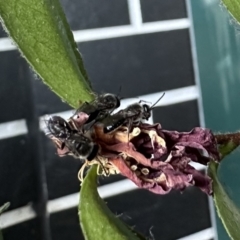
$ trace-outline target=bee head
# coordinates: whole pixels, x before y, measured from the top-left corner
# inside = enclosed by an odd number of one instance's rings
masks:
[[[104,104],[107,104],[105,105],[109,106],[110,109],[117,108],[120,106],[120,100],[117,96],[113,94],[108,93],[103,95],[103,99],[102,99]]]

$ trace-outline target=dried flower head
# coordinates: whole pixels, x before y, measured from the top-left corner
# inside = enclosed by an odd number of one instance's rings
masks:
[[[191,161],[206,165],[212,159],[219,161],[219,156],[217,146],[214,136],[210,130],[198,127],[189,132],[180,133],[176,131],[167,131],[162,129],[160,124],[148,125],[150,124],[142,124],[130,130],[126,127],[122,127],[106,135],[103,130],[102,123],[94,125],[91,131],[91,139],[100,146],[98,154],[92,161],[86,161],[79,173],[79,178],[83,181],[83,172],[85,167],[94,164],[98,164],[98,174],[108,175],[120,173],[130,179],[138,186],[158,194],[165,194],[171,191],[171,189],[183,190],[189,186],[196,186],[208,194],[212,194],[211,179],[207,176],[200,172],[190,165]],[[79,113],[79,117],[71,120],[72,124],[76,129],[80,129],[86,120],[86,115]],[[71,154],[65,146],[63,149],[58,149],[58,155]]]
[[[95,158],[86,160],[79,172],[79,178],[82,182],[85,167],[95,164],[98,164],[98,174],[107,175],[119,173],[133,181],[139,188],[144,188],[157,194],[164,194],[168,193],[173,189],[182,191],[189,186],[194,186],[198,187],[207,194],[212,194],[212,180],[207,176],[190,165],[191,162],[196,162],[205,165],[211,160],[220,161],[216,140],[212,132],[208,129],[197,127],[188,132],[167,131],[162,129],[160,124],[153,124],[153,125],[141,123],[136,127],[129,127],[123,126],[109,133],[104,133],[104,125],[101,123],[95,123],[91,126],[85,126],[88,116],[86,113],[78,112],[77,116],[68,120],[68,124],[72,127],[73,131],[83,134],[83,128],[89,129],[85,132],[98,148]],[[58,153],[61,157],[66,154],[76,156],[68,147],[67,138],[63,143],[57,138],[53,136],[52,140],[56,143]]]

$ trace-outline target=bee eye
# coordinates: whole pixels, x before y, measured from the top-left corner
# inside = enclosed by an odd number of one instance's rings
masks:
[[[105,100],[111,102],[115,101],[115,98],[113,96],[109,95],[108,95]]]
[[[149,112],[150,109],[148,105],[144,104],[146,105],[143,105],[144,110],[145,112]]]

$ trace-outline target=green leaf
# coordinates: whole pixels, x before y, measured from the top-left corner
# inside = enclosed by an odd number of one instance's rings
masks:
[[[219,145],[218,149],[221,155],[221,159],[222,159],[226,156],[228,155],[235,150],[238,146],[239,145],[233,142],[234,141],[230,141],[228,142],[227,142],[223,144]]]
[[[222,0],[223,5],[224,5],[229,12],[232,17],[239,23],[240,23],[240,1],[238,0]]]
[[[5,211],[7,210],[10,205],[10,203],[8,202],[6,203],[0,207],[0,215]]]
[[[2,206],[0,208],[0,216],[10,205],[10,203],[8,202],[6,203]],[[3,239],[2,233],[0,228],[0,240],[4,240]]]
[[[79,212],[80,223],[86,240],[95,240],[100,238],[106,240],[138,240],[142,239],[127,226],[116,217],[107,207],[104,201],[100,197],[97,191],[97,182],[96,165],[89,170],[89,171],[85,179],[84,179],[80,193]]]
[[[217,175],[218,163],[212,162],[211,162],[209,166],[208,172],[210,177],[213,179],[213,185],[214,199],[215,205],[217,209],[218,214],[223,223],[224,226],[231,239],[238,240],[240,239],[240,210],[229,197],[224,189],[224,188],[220,182]]]
[[[3,239],[2,233],[0,228],[0,240],[4,240]]]
[[[24,56],[35,71],[51,89],[65,101],[74,107],[78,107],[80,101],[91,101],[93,97],[89,81],[88,81],[86,72],[83,65],[82,59],[77,49],[77,45],[74,41],[73,36],[58,0],[0,0],[0,16],[6,30],[9,34]]]

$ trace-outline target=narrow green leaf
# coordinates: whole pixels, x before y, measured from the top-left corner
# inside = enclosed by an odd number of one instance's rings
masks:
[[[10,205],[10,203],[8,202],[6,203],[2,206],[0,206],[0,216]],[[2,236],[1,228],[0,230],[0,240],[3,240],[3,234]]]
[[[7,210],[10,205],[10,203],[8,202],[6,203],[0,207],[0,215],[5,211]]]
[[[0,240],[3,240],[3,234],[2,236],[1,228],[0,230]]]
[[[217,173],[218,165],[220,164],[213,162],[211,162],[209,166],[208,172],[210,176],[213,180],[214,202],[217,209],[218,214],[223,223],[224,226],[231,239],[238,240],[240,239],[240,210],[229,197],[223,187],[218,178]]]
[[[223,5],[224,5],[234,19],[239,23],[240,23],[240,1],[238,0],[222,0]]]
[[[122,222],[109,210],[104,202],[100,197],[97,191],[97,179],[96,168],[94,165],[90,170],[85,178],[80,192],[79,213],[80,222],[85,238],[85,239],[92,240],[100,239],[109,240],[139,240],[143,238],[140,238]]]
[[[221,155],[221,159],[222,159],[226,156],[228,155],[235,150],[238,146],[239,145],[233,142],[234,141],[229,141],[229,142],[219,145],[218,149]]]
[[[74,107],[78,107],[79,101],[90,101],[94,97],[91,93],[91,89],[83,63],[72,34],[62,9],[58,0],[0,0],[0,16],[5,28],[29,63],[36,72],[51,89],[65,101]]]

